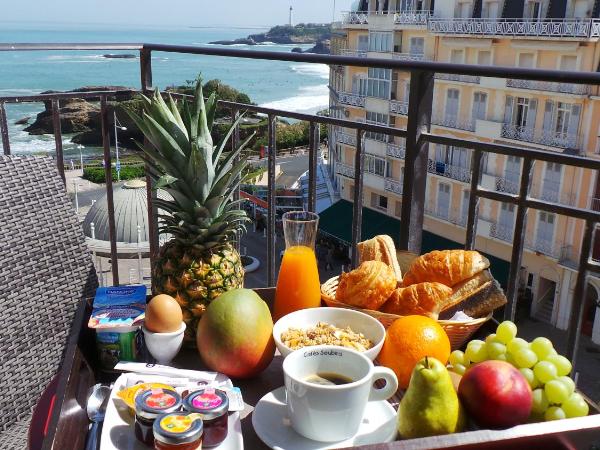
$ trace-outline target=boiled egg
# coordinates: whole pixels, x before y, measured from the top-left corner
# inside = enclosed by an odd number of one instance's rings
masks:
[[[147,330],[157,333],[162,333],[175,332],[179,330],[183,319],[181,307],[173,297],[165,294],[161,294],[152,298],[146,306],[145,319],[145,326]]]

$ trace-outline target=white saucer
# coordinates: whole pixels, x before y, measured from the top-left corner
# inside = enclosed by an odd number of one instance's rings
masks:
[[[363,420],[356,435],[344,441],[332,442],[320,442],[308,439],[300,435],[292,428],[287,415],[285,387],[282,386],[264,396],[257,404],[252,415],[252,421],[255,432],[262,441],[272,449],[279,450],[318,450],[390,442],[396,440],[397,430],[397,415],[392,405],[388,401],[368,402]]]

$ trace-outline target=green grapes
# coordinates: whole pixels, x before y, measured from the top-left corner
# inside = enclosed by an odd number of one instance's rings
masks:
[[[561,404],[568,399],[570,395],[569,390],[565,384],[560,381],[561,380],[555,379],[557,380],[552,380],[546,383],[544,387],[544,390],[548,399],[550,403],[555,404]]]
[[[547,356],[551,355],[553,350],[554,350],[552,342],[548,339],[544,337],[537,337],[531,342],[530,346],[532,350],[537,354],[538,360],[544,360]]]
[[[492,342],[488,343],[486,338],[486,346],[488,357],[491,359],[499,359],[499,357],[504,355],[505,354],[507,349],[505,345],[499,342]]]
[[[567,417],[564,411],[561,407],[555,406],[550,406],[546,411],[544,415],[546,421],[557,420],[563,419]]]
[[[502,343],[506,344],[516,337],[517,333],[517,326],[513,322],[509,321],[504,321],[498,325],[496,332],[496,338]]]
[[[531,368],[536,364],[538,360],[536,355],[533,351],[528,348],[520,348],[514,353],[513,357],[516,363],[518,368]]]
[[[532,390],[538,387],[539,385],[538,381],[534,374],[533,370],[529,368],[520,368],[519,370],[524,377],[526,379]]]
[[[463,352],[459,350],[454,350],[450,355],[448,359],[449,363],[453,366],[458,365],[456,364],[464,365],[465,363],[465,357]]]
[[[507,349],[508,352],[514,355],[516,352],[522,349],[528,349],[529,347],[529,343],[525,340],[521,338],[514,338],[506,345]]]
[[[563,376],[567,375],[571,372],[572,368],[571,362],[565,357],[560,355],[551,355],[547,357],[544,360],[550,362],[556,366],[558,376]]]
[[[586,401],[581,395],[577,393],[573,393],[561,406],[567,418],[570,418],[587,416],[589,412],[589,407]]]
[[[575,389],[575,383],[570,377],[566,376],[560,376],[556,379],[558,380],[564,384],[567,389],[569,393],[569,396],[574,393]]]
[[[485,342],[480,340],[473,340],[468,343],[465,353],[466,358],[470,361],[474,363],[478,363],[487,360],[488,356]]]
[[[539,388],[532,391],[532,397],[533,398],[532,405],[532,411],[538,414],[542,414],[546,411],[549,406],[549,402],[544,389]]]
[[[539,381],[543,384],[555,379],[558,375],[556,366],[552,363],[547,361],[540,361],[534,366],[533,370],[536,377]]]
[[[456,365],[452,365],[452,370],[456,373],[463,376],[467,369],[464,365],[460,364],[454,364]]]

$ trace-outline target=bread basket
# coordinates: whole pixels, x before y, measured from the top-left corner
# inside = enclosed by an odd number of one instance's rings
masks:
[[[491,313],[487,317],[479,318],[468,321],[438,320],[438,322],[446,332],[448,336],[453,350],[461,348],[469,339],[485,322],[491,318]],[[370,315],[378,320],[387,328],[397,319],[402,317],[398,315],[385,313],[378,311],[353,307],[335,300],[339,277],[337,276],[326,281],[321,287],[321,297],[327,306],[354,309]]]

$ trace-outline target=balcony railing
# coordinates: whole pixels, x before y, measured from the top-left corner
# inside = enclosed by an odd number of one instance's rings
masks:
[[[338,101],[339,103],[356,107],[360,107],[364,108],[365,104],[365,96],[358,94],[343,92],[338,92]]]
[[[600,85],[600,74],[514,68],[465,66],[423,61],[416,66],[410,61],[390,59],[377,61],[377,67],[410,72],[410,98],[418,98],[419,102],[409,108],[409,128],[405,130],[333,117],[279,110],[248,104],[220,101],[221,107],[229,109],[232,117],[243,111],[266,115],[268,119],[268,146],[270,150],[267,155],[268,181],[267,216],[267,283],[273,287],[276,273],[275,170],[278,156],[276,136],[279,117],[308,122],[315,132],[323,125],[351,130],[359,137],[367,133],[377,133],[406,139],[405,157],[412,165],[405,173],[404,183],[412,188],[402,193],[401,213],[402,225],[397,232],[399,249],[420,253],[427,178],[428,172],[438,176],[445,176],[471,183],[467,223],[465,230],[465,249],[475,249],[476,224],[478,220],[476,205],[478,199],[486,199],[515,205],[515,219],[509,275],[506,287],[508,303],[505,309],[505,318],[515,319],[519,275],[525,244],[525,218],[528,209],[560,214],[583,223],[581,237],[576,247],[581,249],[576,283],[572,296],[567,348],[570,360],[576,360],[588,275],[600,271],[590,260],[595,224],[600,222],[600,211],[563,205],[558,208],[555,203],[529,197],[529,186],[532,180],[532,167],[535,162],[549,162],[592,171],[600,171],[600,160],[582,157],[564,152],[553,152],[498,143],[489,143],[469,138],[433,134],[428,129],[434,102],[434,76],[436,72],[473,76],[522,79],[540,79],[552,82]],[[152,92],[152,57],[156,52],[307,63],[369,67],[370,59],[328,55],[311,55],[265,51],[255,51],[227,48],[148,44],[0,44],[0,51],[58,50],[62,51],[101,50],[139,50],[141,92]],[[114,97],[115,93],[97,92],[96,93],[52,94],[0,98],[0,134],[4,154],[11,155],[10,136],[6,119],[5,104],[29,102],[51,102],[54,123],[60,123],[60,103],[69,98],[92,98],[99,101],[105,131],[110,127],[107,100]],[[523,162],[520,180],[524,187],[515,195],[484,188],[479,183],[485,154],[521,157]],[[338,164],[337,172],[354,181],[354,207],[351,225],[351,247],[354,266],[358,261],[356,247],[362,236],[363,185],[365,150],[358,138],[354,165]],[[468,169],[427,160],[427,146],[434,144],[449,145],[470,149],[473,155]],[[316,203],[316,179],[319,143],[314,134],[309,147],[309,194],[308,209],[314,210]],[[156,255],[158,250],[157,215],[149,186],[148,205],[149,222],[153,226],[150,255]],[[111,185],[111,152],[108,132],[102,133],[108,192]],[[54,129],[55,136],[58,171],[64,170],[61,132],[59,127]],[[118,261],[115,241],[111,239],[111,249],[114,279],[118,279]],[[109,222],[114,220],[114,208],[109,204]],[[239,143],[239,136],[235,132],[232,136],[234,144]],[[502,235],[495,226],[495,235]]]
[[[435,78],[441,80],[459,82],[475,84],[480,84],[481,77],[476,76],[449,74],[439,73],[441,74],[436,74]]]
[[[342,20],[343,24],[352,25],[359,25],[368,24],[368,20],[369,16],[368,12],[344,12]]]
[[[400,145],[390,142],[387,145],[386,151],[386,155],[393,158],[400,159],[404,160],[405,158],[406,147],[404,142]]]
[[[336,135],[337,142],[353,146],[356,146],[356,136],[349,133],[347,133],[343,131],[338,131],[337,130]]]
[[[465,227],[467,222],[467,217],[458,212],[451,209],[449,205],[445,206],[441,206],[433,202],[428,202],[425,207],[425,214],[431,217],[448,222],[461,227]]]
[[[562,93],[578,95],[589,95],[590,91],[590,87],[587,85],[583,85],[571,83],[548,82],[531,80],[507,79],[505,86],[515,88],[533,90],[546,91]]]
[[[428,58],[422,53],[403,53],[393,52],[392,54],[392,58],[397,60],[412,61],[419,61],[428,60]]]
[[[475,122],[472,118],[468,118],[457,115],[447,114],[444,112],[438,112],[433,114],[431,122],[434,125],[440,126],[448,128],[452,128],[467,131],[475,131]]]
[[[519,187],[519,182],[514,180],[501,177],[497,176],[495,182],[495,187],[496,191],[500,192],[504,192],[512,194],[518,193]]]
[[[455,34],[501,36],[561,37],[566,38],[583,38],[592,37],[598,32],[596,19],[549,19],[539,20],[516,18],[430,18],[428,22],[428,30],[433,33],[446,34]]]
[[[406,11],[396,12],[394,15],[394,23],[398,25],[426,26],[431,15],[431,11],[416,10],[411,11]]]
[[[504,138],[523,141],[543,145],[554,147],[564,148],[579,149],[579,139],[577,134],[560,132],[556,132],[551,130],[546,130],[504,123],[502,126],[501,135]]]
[[[368,52],[366,50],[350,49],[345,49],[340,53],[344,56],[358,57],[365,58],[368,56]]]
[[[390,178],[385,178],[385,190],[393,193],[398,195],[402,195],[403,190],[403,186],[401,181],[394,180]]]
[[[468,168],[453,165],[429,159],[428,162],[428,172],[467,183],[471,181],[471,170]]]
[[[496,222],[493,222],[490,228],[490,237],[498,239],[507,242],[512,242],[514,234],[514,226],[509,226],[500,224]]]
[[[408,113],[408,102],[395,100],[391,100],[389,105],[389,109],[390,113],[392,113],[402,115],[407,115]]]

